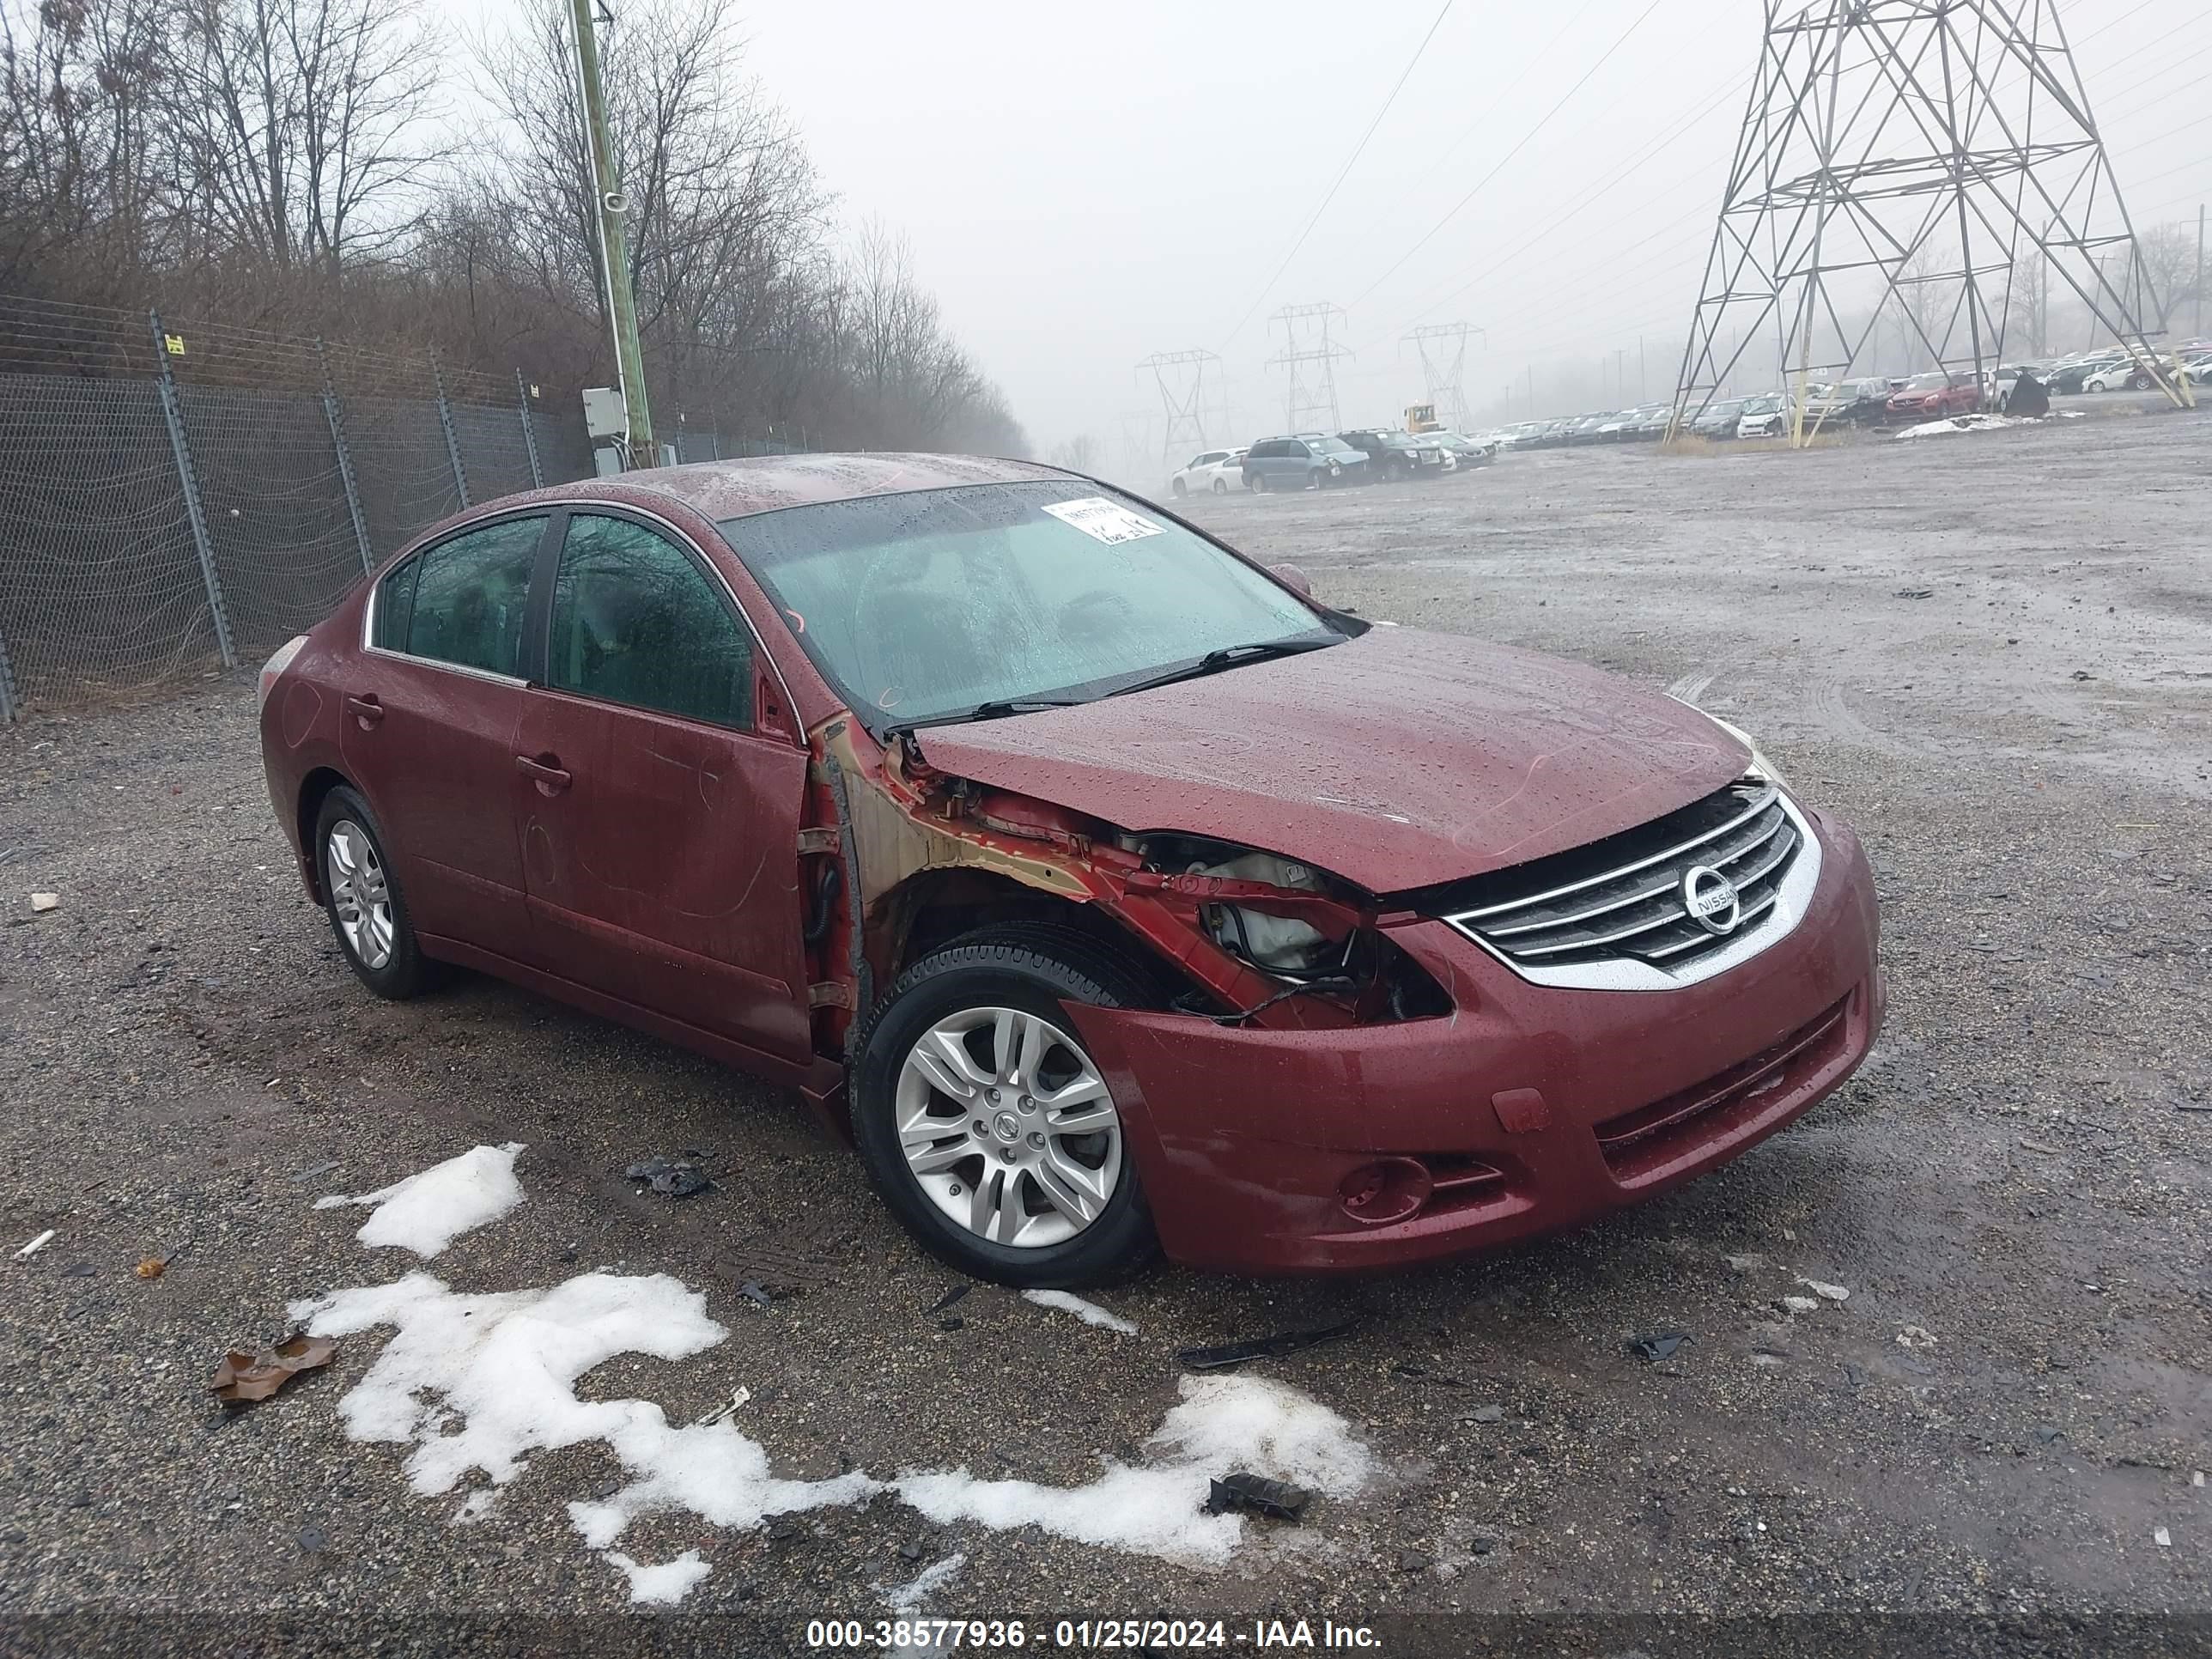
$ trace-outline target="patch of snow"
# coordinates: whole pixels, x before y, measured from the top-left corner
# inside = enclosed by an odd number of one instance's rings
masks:
[[[1796,1282],[1811,1290],[1818,1296],[1830,1301],[1840,1303],[1848,1299],[1850,1294],[1849,1289],[1842,1285],[1817,1280],[1800,1275]]]
[[[694,1548],[667,1562],[655,1565],[643,1565],[620,1553],[609,1552],[604,1559],[624,1572],[629,1582],[632,1604],[674,1605],[713,1570]]]
[[[1899,440],[1990,430],[2041,423],[2042,416],[2011,416],[1991,414],[1967,414],[1950,418],[1922,422],[1906,428],[1895,434]]]
[[[862,1502],[886,1488],[933,1521],[973,1520],[999,1528],[1032,1525],[1060,1536],[1200,1566],[1224,1565],[1245,1535],[1243,1516],[1204,1513],[1211,1476],[1241,1468],[1340,1498],[1361,1492],[1374,1474],[1371,1455],[1339,1414],[1286,1384],[1255,1376],[1187,1377],[1139,1467],[1108,1463],[1096,1480],[1068,1489],[1017,1480],[978,1480],[964,1469],[910,1472],[888,1484],[856,1472],[817,1481],[775,1475],[766,1449],[721,1412],[704,1422],[672,1425],[659,1403],[640,1399],[580,1400],[578,1380],[616,1355],[635,1353],[678,1361],[720,1345],[729,1333],[707,1316],[705,1297],[671,1277],[587,1273],[549,1288],[462,1294],[420,1269],[392,1284],[341,1290],[291,1304],[290,1318],[313,1334],[343,1336],[383,1326],[395,1333],[337,1407],[349,1439],[410,1445],[404,1467],[413,1492],[428,1498],[471,1487],[453,1516],[456,1525],[483,1518],[533,1453],[602,1442],[631,1476],[629,1484],[599,1500],[570,1502],[566,1511],[581,1543],[628,1576],[634,1601],[674,1603],[711,1570],[695,1551],[670,1562],[642,1566],[614,1547],[637,1516],[685,1510],[720,1528],[755,1528],[774,1515]],[[918,1601],[941,1581],[926,1574],[896,1594]],[[949,1578],[959,1564],[932,1568]]]
[[[372,1248],[404,1247],[425,1260],[439,1255],[456,1237],[503,1217],[525,1197],[514,1170],[515,1158],[525,1147],[511,1142],[500,1146],[481,1146],[378,1191],[359,1195],[331,1194],[316,1200],[317,1210],[348,1205],[376,1206],[356,1235],[362,1244]]]
[[[1134,1323],[1094,1304],[1065,1291],[1048,1290],[1026,1290],[1022,1292],[1023,1298],[1039,1306],[1071,1313],[1088,1324],[1126,1335],[1139,1335],[1139,1328]]]
[[[926,1600],[951,1581],[966,1565],[965,1553],[955,1553],[923,1570],[914,1580],[905,1585],[890,1587],[876,1586],[877,1591],[895,1614],[908,1617],[921,1609]]]
[[[965,1553],[956,1553],[926,1568],[908,1584],[888,1587],[878,1584],[872,1587],[897,1620],[911,1620],[922,1612],[925,1601],[952,1580],[966,1564]],[[902,1643],[895,1639],[885,1650],[889,1654],[914,1656],[939,1655],[953,1650],[947,1644],[951,1638],[920,1638],[909,1632],[909,1639]]]
[[[1018,1480],[978,1480],[963,1469],[906,1474],[892,1485],[904,1501],[939,1523],[971,1519],[997,1529],[1031,1524],[1055,1535],[1199,1566],[1224,1565],[1243,1538],[1243,1516],[1204,1513],[1211,1475],[1241,1468],[1340,1498],[1364,1488],[1372,1474],[1372,1456],[1339,1414],[1284,1383],[1254,1376],[1182,1378],[1181,1400],[1147,1443],[1157,1461],[1139,1468],[1109,1463],[1098,1478],[1083,1486],[1061,1488]]]
[[[574,1392],[578,1378],[617,1354],[640,1353],[674,1361],[716,1346],[728,1333],[706,1316],[704,1297],[667,1275],[628,1277],[588,1273],[547,1290],[459,1295],[422,1271],[390,1285],[345,1290],[292,1304],[289,1315],[314,1334],[344,1335],[385,1325],[397,1333],[338,1407],[349,1439],[414,1444],[404,1466],[413,1491],[424,1497],[449,1492],[475,1469],[488,1476],[493,1492],[471,1494],[459,1518],[480,1519],[532,1452],[603,1441],[635,1479],[603,1502],[570,1504],[570,1521],[589,1548],[607,1551],[638,1514],[687,1508],[718,1527],[757,1526],[767,1515],[864,1500],[878,1486],[860,1474],[814,1483],[772,1476],[764,1449],[727,1421],[672,1427],[658,1403],[634,1399],[582,1401]]]

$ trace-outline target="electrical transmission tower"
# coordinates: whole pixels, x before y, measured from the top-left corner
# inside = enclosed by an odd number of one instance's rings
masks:
[[[1354,355],[1331,337],[1333,328],[1345,320],[1345,312],[1334,304],[1320,303],[1285,307],[1269,319],[1284,331],[1285,348],[1268,362],[1286,370],[1285,429],[1291,432],[1314,430],[1334,432],[1340,425],[1334,370],[1336,361]]]
[[[1219,403],[1219,357],[1211,351],[1196,349],[1153,354],[1135,365],[1140,374],[1150,370],[1166,415],[1162,457],[1171,465],[1177,464],[1177,455],[1207,447],[1208,391],[1214,392],[1214,403]]]
[[[1975,386],[2011,353],[2043,349],[2047,318],[2048,278],[2054,274],[2083,307],[2082,329],[2137,352],[2150,375],[2177,404],[2193,399],[2152,355],[2142,319],[2155,311],[2151,283],[2052,0],[1767,0],[1761,58],[1730,171],[1674,398],[1676,428],[1729,386],[1747,394],[1866,371],[1886,355],[1905,371],[1942,370]],[[1793,442],[1807,436],[1802,394],[1794,400]]]
[[[1480,328],[1461,322],[1419,325],[1401,340],[1414,342],[1420,356],[1427,401],[1439,412],[1446,427],[1454,432],[1464,432],[1468,422],[1464,377],[1467,342],[1470,335],[1486,335]]]

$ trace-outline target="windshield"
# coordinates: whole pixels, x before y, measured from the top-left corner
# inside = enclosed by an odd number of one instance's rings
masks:
[[[870,728],[960,714],[987,702],[1045,696],[1085,699],[1226,647],[1291,639],[1328,640],[1338,631],[1294,594],[1198,534],[1089,482],[1073,480],[959,487],[787,508],[723,522],[721,532],[772,598],[809,657]]]
[[[1748,415],[1759,415],[1775,412],[1782,407],[1783,400],[1778,397],[1763,397],[1747,401],[1743,407],[1743,413]]]
[[[1906,389],[1915,391],[1925,391],[1943,388],[1950,384],[1949,375],[1942,373],[1929,373],[1915,376],[1910,381]]]
[[[1311,441],[1310,447],[1318,453],[1340,455],[1358,453],[1340,440],[1332,437],[1325,437]]]

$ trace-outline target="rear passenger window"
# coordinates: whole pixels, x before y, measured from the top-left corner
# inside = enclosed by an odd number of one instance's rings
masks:
[[[635,521],[579,513],[569,520],[552,602],[549,683],[556,689],[735,728],[751,726],[752,641],[715,579],[670,539]]]
[[[518,675],[529,583],[546,520],[537,517],[502,521],[459,535],[427,550],[410,563],[417,567],[404,648],[409,654],[510,676]]]

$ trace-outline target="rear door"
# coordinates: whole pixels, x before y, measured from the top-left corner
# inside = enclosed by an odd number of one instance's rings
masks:
[[[790,735],[761,730],[755,719],[758,677],[772,672],[747,620],[705,554],[670,526],[611,510],[570,513],[549,604],[544,680],[524,693],[521,725],[506,763],[538,958],[562,977],[781,1059],[805,1060],[810,1049],[797,846],[807,754]]]
[[[520,860],[511,805],[514,738],[522,713],[525,626],[536,563],[551,520],[539,513],[513,515],[476,525],[410,557],[382,577],[367,610],[364,648],[350,663],[340,744],[347,772],[375,811],[417,930],[510,956],[522,955],[528,931]]]

